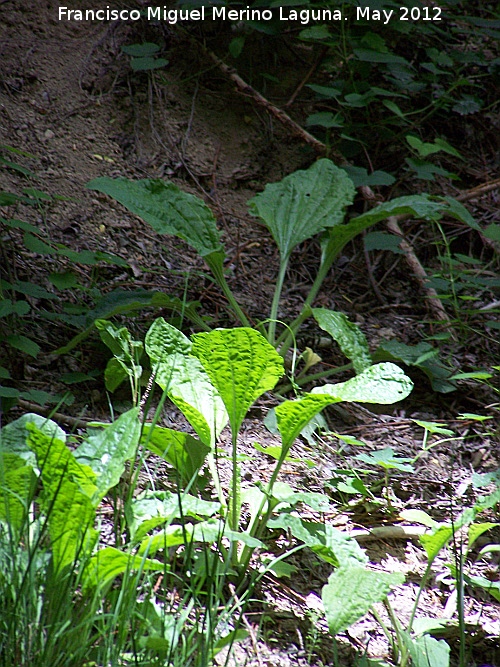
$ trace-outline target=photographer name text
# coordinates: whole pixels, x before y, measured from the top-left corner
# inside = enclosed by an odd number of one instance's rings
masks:
[[[303,25],[320,22],[338,22],[350,18],[339,9],[298,9],[287,7],[279,7],[274,10],[266,9],[229,9],[224,6],[194,9],[170,9],[165,6],[149,7],[142,11],[134,9],[112,9],[109,5],[104,9],[92,9],[74,10],[61,5],[58,10],[59,21],[138,21],[142,19],[149,21],[163,21],[173,24],[187,21],[198,22],[208,20],[221,20],[234,22],[249,21],[266,22],[277,18],[281,21],[290,21],[299,22]],[[397,9],[379,10],[368,7],[356,7],[353,17],[355,21],[371,21],[386,25],[391,21],[442,21],[442,10],[439,6],[427,7],[414,7],[401,7]]]

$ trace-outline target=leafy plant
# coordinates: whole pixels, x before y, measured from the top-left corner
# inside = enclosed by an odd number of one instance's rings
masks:
[[[151,42],[145,42],[124,46],[122,46],[122,51],[126,54],[131,57],[130,64],[131,68],[135,71],[149,71],[165,67],[169,61],[164,58],[158,57],[158,53],[160,49],[159,45]]]
[[[345,210],[352,202],[354,195],[354,186],[344,170],[337,167],[329,159],[320,159],[307,170],[295,172],[278,183],[270,184],[249,202],[250,212],[261,219],[269,230],[280,251],[280,264],[267,328],[264,321],[256,326],[284,357],[291,345],[302,322],[311,314],[325,318],[325,314],[310,308],[329,270],[346,244],[364,230],[392,215],[410,214],[425,220],[437,220],[445,213],[460,217],[461,212],[447,201],[436,201],[423,195],[401,197],[379,205],[370,211],[344,222]],[[209,208],[198,198],[182,191],[174,184],[166,181],[149,179],[137,181],[101,177],[90,182],[86,187],[108,194],[145,220],[159,233],[176,235],[191,245],[207,263],[216,282],[226,296],[232,311],[244,326],[249,326],[250,322],[231,291],[224,272],[225,253],[215,219]],[[277,336],[276,331],[282,289],[291,255],[296,245],[316,235],[320,235],[321,255],[316,277],[297,318]],[[354,337],[354,325],[349,325],[337,315],[334,338]]]

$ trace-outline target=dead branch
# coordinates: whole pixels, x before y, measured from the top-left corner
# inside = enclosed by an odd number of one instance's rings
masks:
[[[273,116],[296,137],[313,147],[317,154],[328,156],[335,159],[340,164],[346,164],[345,159],[305,130],[297,123],[291,119],[287,113],[270,102],[260,93],[242,79],[234,69],[230,67],[208,48],[186,32],[184,32],[188,39],[200,50],[230,79],[234,82],[240,92],[252,98],[255,102]],[[411,245],[405,238],[398,223],[412,216],[402,215],[400,216],[393,216],[386,221],[386,226],[388,230],[402,239],[400,246],[404,253],[406,260],[428,301],[429,307],[436,318],[444,323],[449,324],[450,320],[435,290],[427,284],[428,278],[426,273]],[[363,186],[358,189],[365,200],[373,204],[379,200],[369,186]]]

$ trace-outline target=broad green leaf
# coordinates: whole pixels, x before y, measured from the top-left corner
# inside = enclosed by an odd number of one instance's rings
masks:
[[[367,233],[364,238],[364,246],[366,251],[381,250],[386,250],[394,253],[395,254],[404,254],[400,247],[401,238],[395,235],[377,231]]]
[[[352,360],[356,373],[360,373],[372,365],[372,361],[367,340],[360,328],[349,320],[345,314],[323,308],[314,308],[312,311],[313,315],[321,329],[327,332],[338,344],[342,351],[348,359]]]
[[[102,262],[128,268],[129,266],[125,260],[119,256],[109,253],[101,251],[93,251],[87,250],[75,251],[62,244],[56,243],[55,245],[57,249],[57,254],[61,256],[66,257],[75,263],[85,265],[94,266]]]
[[[135,454],[139,440],[141,428],[138,408],[133,408],[123,414],[109,426],[99,432],[89,434],[84,441],[74,452],[75,459],[80,463],[90,467],[96,475],[96,496],[92,499],[96,502],[104,497],[106,493],[118,483],[125,469],[125,463],[132,459]]]
[[[163,58],[145,57],[135,57],[137,58],[132,58],[130,63],[131,67],[134,71],[147,71],[161,68],[167,65],[169,61]]]
[[[222,399],[201,363],[196,357],[176,353],[169,356],[156,364],[156,372],[155,379],[158,385],[164,390],[175,405],[181,410],[205,445],[213,450],[217,438],[227,423],[228,416]]]
[[[423,158],[441,151],[448,153],[462,159],[461,154],[447,142],[445,140],[438,138],[432,143],[428,142],[422,142],[419,138],[412,135],[406,135],[406,139],[410,146],[416,150],[421,158]]]
[[[104,374],[105,384],[106,390],[112,393],[130,376],[129,370],[123,362],[114,357],[107,362]]]
[[[439,527],[439,524],[426,512],[422,510],[412,509],[410,510],[404,510],[400,513],[400,517],[410,522],[416,522],[420,523],[429,528],[435,529]]]
[[[343,167],[357,188],[361,185],[376,186],[382,185],[387,186],[392,185],[396,180],[394,176],[387,172],[379,170],[374,171],[369,174],[365,168],[350,165]]]
[[[297,400],[286,400],[275,408],[276,417],[278,429],[281,435],[283,446],[283,453],[286,454],[293,443],[303,429],[315,415],[328,405],[341,401],[341,399],[327,395],[319,395],[308,394]]]
[[[30,310],[30,306],[27,301],[21,300],[14,302],[10,299],[2,299],[0,302],[0,317],[6,317],[13,314],[20,316],[26,315]]]
[[[484,236],[496,242],[500,242],[500,224],[492,223],[486,227],[483,231]]]
[[[198,302],[186,302],[176,297],[171,297],[165,293],[143,290],[128,291],[117,289],[104,295],[98,299],[94,308],[81,315],[58,314],[51,317],[57,321],[61,320],[79,328],[85,328],[85,330],[73,338],[68,344],[57,350],[58,355],[69,352],[90,334],[95,329],[94,322],[99,319],[107,319],[111,317],[149,308],[162,308],[183,314],[187,318],[196,323],[202,328],[206,328],[206,324],[197,312]]]
[[[283,359],[258,331],[244,327],[232,329],[218,329],[208,333],[200,333],[193,336],[192,354],[199,359],[226,407],[233,433],[237,433],[250,406],[265,392],[273,389],[283,372]]]
[[[0,454],[0,519],[7,522],[10,529],[18,531],[22,528],[28,512],[35,481],[35,474],[31,465],[27,465],[25,458],[3,450]]]
[[[413,388],[413,384],[400,368],[389,362],[373,365],[355,377],[345,382],[333,385],[329,384],[314,388],[311,393],[315,396],[325,394],[335,397],[339,401],[375,403],[382,404],[391,404],[406,398]]]
[[[450,663],[450,647],[445,640],[438,640],[426,634],[415,638],[410,637],[408,633],[403,631],[402,636],[411,657],[411,663],[413,667],[448,667]]]
[[[485,522],[483,523],[472,523],[468,528],[468,549],[470,550],[476,541],[481,535],[490,530],[498,526],[500,524],[489,522]]]
[[[402,457],[395,453],[392,447],[387,447],[382,449],[376,450],[368,454],[358,454],[355,458],[368,464],[373,465],[378,465],[387,470],[394,469],[406,472],[414,472],[414,467],[411,465],[412,459],[408,457]]]
[[[163,531],[150,537],[146,537],[142,542],[139,549],[139,553],[155,554],[158,550],[162,550],[175,546],[188,545],[194,542],[200,542],[209,544],[218,543],[224,538],[232,542],[239,542],[253,549],[260,548],[264,548],[265,545],[259,540],[249,535],[248,533],[232,530],[228,527],[227,522],[216,519],[211,519],[196,524],[174,525],[167,526]]]
[[[324,494],[317,492],[295,492],[289,484],[282,482],[277,482],[273,485],[272,492],[272,497],[280,503],[284,503],[294,507],[298,503],[303,503],[307,505],[318,512],[327,512],[332,510],[332,506],[329,497]]]
[[[352,203],[355,193],[354,185],[343,169],[336,167],[332,161],[327,159],[320,159],[307,170],[294,172],[278,183],[268,184],[264,191],[249,201],[250,212],[260,217],[269,229],[278,247],[283,258],[288,258],[294,247],[303,241],[334,225],[338,225],[343,221],[346,207]]]
[[[421,369],[425,373],[429,380],[433,389],[442,393],[447,393],[456,389],[456,383],[453,382],[452,377],[453,369],[448,368],[442,363],[438,357],[439,351],[427,342],[421,341],[416,345],[407,345],[395,339],[387,341],[382,341],[378,348],[373,354],[374,361],[396,360],[400,360],[408,366],[415,366]]]
[[[453,528],[449,525],[440,525],[430,533],[427,533],[419,537],[420,542],[426,551],[429,562],[432,562],[441,550],[446,545],[453,535]]]
[[[456,176],[445,169],[434,164],[428,161],[416,158],[405,158],[405,161],[411,169],[415,171],[417,179],[433,181],[436,175],[447,176],[448,178],[456,180]]]
[[[207,445],[187,433],[157,426],[152,426],[145,424],[143,430],[141,444],[171,464],[179,473],[184,484],[189,483],[199,471],[210,449]]]
[[[367,212],[351,220],[351,223],[369,220],[374,224],[391,216],[398,215],[411,215],[417,218],[430,221],[435,220],[439,220],[443,212],[447,207],[443,204],[430,199],[425,195],[409,195],[390,200],[379,205]]]
[[[20,395],[21,391],[20,393],[17,389],[10,387],[4,387],[0,385],[0,397],[2,398],[13,399],[17,399]]]
[[[63,272],[53,272],[49,274],[48,278],[53,285],[59,290],[76,288],[81,289],[82,287],[78,281],[77,275],[71,271],[67,271]]]
[[[400,573],[392,573],[369,570],[363,567],[346,565],[342,566],[331,574],[326,585],[322,588],[322,599],[330,632],[334,636],[348,628],[369,611],[372,605],[385,599],[391,588],[404,582],[404,575]]]
[[[39,345],[28,337],[18,334],[11,334],[6,337],[6,341],[13,347],[29,355],[34,358],[36,358],[41,349]]]
[[[146,491],[128,503],[126,507],[127,520],[132,539],[136,542],[141,540],[152,530],[161,525],[170,523],[175,519],[183,519],[188,516],[197,519],[212,516],[220,510],[220,503],[204,500],[188,494],[179,494],[168,491]]]
[[[475,220],[467,208],[461,203],[455,199],[449,196],[444,198],[448,205],[447,214],[451,217],[463,222],[476,231],[482,232],[481,226]]]
[[[142,342],[133,340],[130,333],[126,327],[116,327],[113,323],[103,319],[99,319],[95,321],[95,325],[99,332],[101,339],[110,350],[115,357],[123,359],[130,362],[139,358],[143,349]]]
[[[272,529],[280,528],[291,533],[295,537],[312,549],[319,557],[335,566],[343,566],[347,567],[364,565],[368,562],[368,558],[356,541],[347,534],[335,528],[329,524],[325,524],[305,521],[291,514],[281,513],[280,515],[269,520],[267,526]]]
[[[500,582],[496,581],[492,581],[485,577],[476,575],[472,576],[467,575],[463,575],[465,583],[469,586],[479,587],[483,589],[489,593],[496,601],[500,603]],[[454,566],[450,569],[454,570]],[[455,578],[457,573],[454,573]]]
[[[331,112],[324,111],[326,112],[320,112],[309,115],[306,121],[306,126],[319,126],[327,128],[341,128],[344,124],[344,120],[343,116],[339,113],[334,114]]]
[[[135,570],[140,571],[155,571],[164,572],[169,570],[170,566],[164,562],[157,561],[146,557],[125,553],[113,547],[107,547],[97,552],[90,560],[85,567],[83,574],[83,587],[85,591],[99,587],[104,587],[111,583],[118,576]]]
[[[158,52],[160,48],[158,44],[150,42],[144,42],[128,45],[122,46],[121,50],[128,55],[134,57],[144,57],[151,56]]]
[[[89,182],[86,187],[92,190],[97,190],[111,196],[125,206],[128,210],[144,219],[160,234],[171,234],[183,239],[195,248],[201,256],[205,257],[214,253],[224,255],[214,215],[201,199],[182,191],[173,183],[157,179],[148,179],[133,181],[124,178],[114,179],[107,177],[100,177]]]
[[[188,355],[192,347],[191,341],[178,329],[167,323],[161,316],[155,320],[147,332],[145,340],[145,348],[153,367],[157,362],[162,361],[169,355],[175,353]]]
[[[57,295],[45,289],[40,286],[28,281],[15,281],[12,285],[12,289],[18,292],[31,297],[39,299],[46,299],[51,300],[57,298]]]
[[[36,468],[36,457],[32,450],[28,445],[28,441],[30,434],[28,425],[33,424],[48,437],[64,442],[66,441],[66,433],[53,421],[49,419],[33,413],[26,413],[16,420],[5,426],[0,430],[0,452],[8,452],[20,456],[25,462],[33,468]]]
[[[27,232],[24,235],[23,240],[24,246],[30,251],[38,254],[47,255],[52,255],[57,254],[57,250],[52,246],[48,244],[37,236],[36,236]]]
[[[67,566],[72,566],[78,558],[91,550],[97,533],[93,528],[95,517],[95,509],[92,499],[96,495],[95,475],[91,468],[76,461],[73,455],[63,442],[46,435],[32,424],[28,424],[27,428],[30,433],[28,443],[35,453],[41,474],[44,492],[42,506],[43,512],[47,514],[54,567],[55,572],[59,572]]]
[[[455,435],[454,431],[442,427],[439,423],[413,419],[412,421],[426,430],[432,434],[438,434],[448,436],[450,437]]]
[[[356,48],[352,50],[359,60],[374,63],[372,62],[388,63],[409,64],[407,60],[401,56],[396,55],[390,52],[383,52],[371,49],[360,48]]]

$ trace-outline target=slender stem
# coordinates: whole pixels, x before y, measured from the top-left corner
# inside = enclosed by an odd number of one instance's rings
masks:
[[[281,259],[280,266],[275,288],[270,314],[270,318],[268,334],[268,340],[270,344],[275,345],[275,336],[279,305],[283,286],[289,260],[288,256]]]
[[[331,236],[326,249],[322,257],[318,272],[300,313],[290,326],[286,337],[279,351],[283,357],[288,350],[293,340],[293,336],[296,332],[302,323],[311,313],[311,306],[325,279],[332,265],[344,246],[350,239],[344,238],[336,244],[331,232]]]
[[[352,363],[349,363],[342,366],[329,369],[295,379],[295,385],[303,386],[315,380],[324,378],[352,369]],[[275,395],[279,396],[293,389],[293,385],[289,382],[288,384],[278,388],[280,389],[274,392]]]
[[[365,229],[376,223],[377,219],[361,216],[346,224],[337,225],[329,230],[329,237],[323,248],[321,262],[314,282],[297,319],[291,324],[280,348],[280,353],[283,357],[291,345],[293,340],[293,336],[302,322],[309,316],[310,312],[311,306],[319,290],[333,263],[337,258],[347,243]]]
[[[228,300],[232,309],[243,326],[250,327],[251,325],[247,317],[237,302],[227,282],[224,274],[222,260],[223,256],[219,253],[214,253],[204,258],[212,273],[216,282],[221,289]]]
[[[213,452],[210,452],[207,456],[207,464],[209,468],[213,483],[220,503],[222,507],[226,507],[227,505],[222,488],[216,464],[215,458]]]
[[[231,492],[231,505],[229,526],[232,530],[237,531],[239,527],[239,470],[237,458],[237,431],[232,431],[232,469]]]

